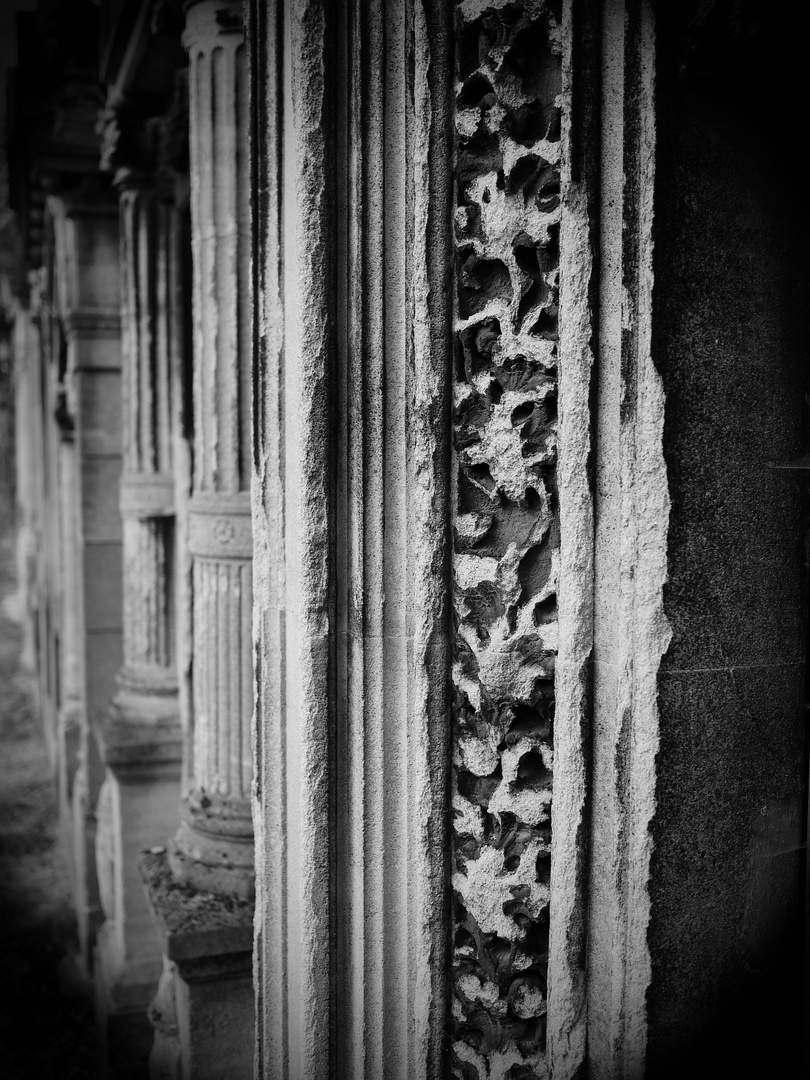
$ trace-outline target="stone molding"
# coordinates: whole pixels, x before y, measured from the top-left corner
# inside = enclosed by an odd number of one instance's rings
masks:
[[[228,496],[217,494],[196,494],[189,503],[189,548],[192,555],[198,558],[217,559],[236,559],[251,560],[253,555],[251,513],[249,493],[245,492]]]
[[[561,406],[559,483],[562,544],[552,849],[548,1038],[550,1063],[554,1080],[573,1080],[585,1070],[616,1078],[644,1076],[647,1045],[647,995],[652,976],[648,931],[658,728],[658,670],[671,636],[662,604],[667,571],[668,489],[663,450],[664,394],[651,354],[652,308],[653,198],[656,154],[655,17],[651,2],[607,4],[599,16],[568,1],[565,12],[561,314]]]
[[[174,514],[174,477],[167,473],[126,472],[122,474],[120,489],[120,506],[122,515],[139,519],[170,516]]]
[[[250,348],[250,242],[247,143],[247,76],[245,50],[241,29],[241,4],[231,0],[200,0],[189,7],[183,40],[189,52],[189,82],[192,244],[194,264],[195,445],[194,450],[195,491],[231,493],[248,490],[250,482],[251,379],[248,359]]]
[[[121,330],[120,314],[107,308],[84,308],[72,309],[65,312],[62,323],[68,341],[96,339],[119,339]],[[74,370],[120,370],[120,360],[113,354],[109,354],[109,359],[102,363],[99,357],[93,356],[92,363],[79,363]]]

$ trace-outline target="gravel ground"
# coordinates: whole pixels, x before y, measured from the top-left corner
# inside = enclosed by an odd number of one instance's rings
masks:
[[[31,679],[19,666],[21,629],[11,617],[15,583],[11,542],[6,538],[0,539],[0,973],[0,1076],[7,1080],[88,1080],[96,1076],[97,1047],[91,986],[76,962],[77,943],[68,885],[67,866],[59,838],[55,786],[44,738],[34,704]]]

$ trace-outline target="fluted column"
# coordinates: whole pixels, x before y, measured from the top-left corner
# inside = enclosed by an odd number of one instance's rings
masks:
[[[189,506],[189,546],[193,561],[193,754],[190,791],[182,807],[182,823],[172,853],[172,869],[181,882],[216,893],[251,898],[254,889],[253,836],[250,801],[252,770],[250,731],[252,708],[251,622],[252,618],[250,485],[250,326],[247,128],[247,88],[240,4],[203,1],[189,8],[184,40],[189,54],[190,152],[193,279],[194,426],[195,430],[193,491]]]
[[[115,708],[119,722],[145,724],[154,729],[153,737],[160,742],[168,740],[176,757],[178,733],[173,621],[172,574],[174,495],[169,364],[164,312],[158,308],[160,242],[155,194],[149,189],[134,186],[121,192],[121,237],[124,284],[124,468],[121,487],[121,504],[124,526],[124,663]]]
[[[168,269],[162,253],[168,242],[165,216],[150,176],[122,168],[115,177],[119,188],[122,340],[123,466],[120,495],[123,535],[123,662],[103,735],[106,776],[100,802],[97,860],[106,923],[99,938],[98,999],[106,1013],[110,1046],[122,1040],[116,1029],[120,1017],[136,1009],[140,1025],[147,1025],[145,1007],[156,988],[162,965],[161,945],[138,876],[138,857],[143,848],[163,842],[176,820],[183,742],[179,716],[174,621],[174,499],[169,314],[166,302]]]

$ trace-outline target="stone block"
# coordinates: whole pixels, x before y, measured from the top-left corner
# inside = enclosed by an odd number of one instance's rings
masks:
[[[81,419],[80,433],[82,454],[89,456],[118,456],[122,450],[121,379],[117,370],[84,372],[77,377]],[[109,343],[94,343],[94,348],[110,349]],[[83,347],[89,349],[91,342]]]
[[[122,652],[122,634],[120,628],[95,631],[86,635],[86,674],[85,695],[87,703],[88,720],[92,728],[98,728],[105,720],[116,685],[116,675],[121,666]]]
[[[121,471],[121,459],[117,456],[96,458],[84,457],[81,464],[82,536],[85,542],[101,542],[112,543],[121,540],[122,530],[119,506],[119,487]]]
[[[174,964],[174,1004],[182,1065],[181,1080],[252,1080],[255,1027],[252,972],[253,904],[249,901],[197,891],[180,884],[174,879],[165,849],[155,849],[144,854],[140,864],[144,885],[162,942],[166,960]],[[162,1055],[153,1053],[153,1077],[160,1077]],[[165,1036],[153,1015],[161,1050]]]

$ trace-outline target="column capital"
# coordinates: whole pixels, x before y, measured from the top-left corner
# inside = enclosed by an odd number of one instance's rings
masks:
[[[118,191],[153,191],[164,201],[176,200],[178,183],[188,171],[188,75],[186,67],[175,70],[171,94],[163,97],[161,105],[157,107],[154,100],[112,89],[108,95],[106,106],[100,115],[96,129],[101,141],[101,169],[110,174]]]
[[[155,182],[155,171],[157,160],[157,133],[155,125],[147,113],[131,97],[110,97],[98,120],[97,131],[101,139],[101,169],[111,174],[115,185],[120,190],[152,188]]]
[[[235,35],[242,36],[243,30],[242,3],[238,0],[192,0],[186,6],[186,27],[182,40],[187,50],[209,44],[222,37]]]

